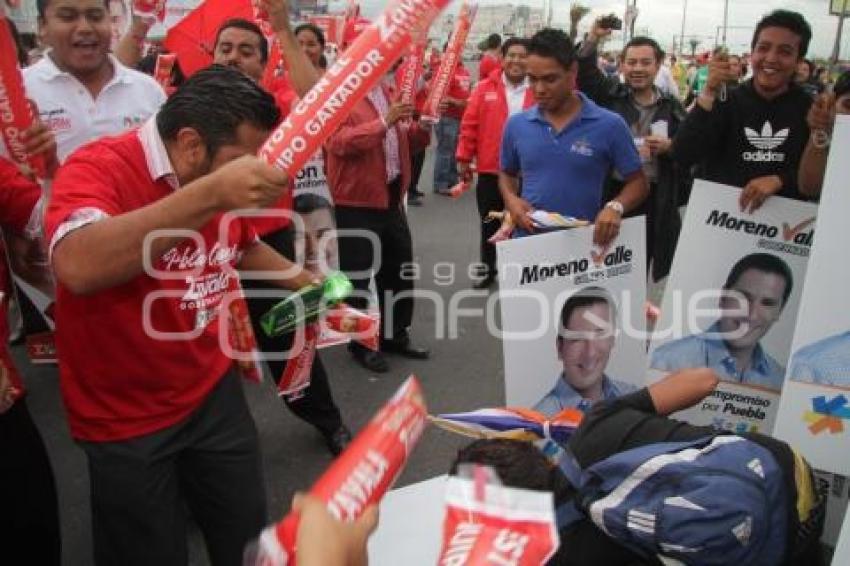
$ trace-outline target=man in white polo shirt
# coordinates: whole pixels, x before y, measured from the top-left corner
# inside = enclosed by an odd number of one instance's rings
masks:
[[[42,41],[51,48],[38,63],[24,70],[24,78],[27,94],[37,105],[42,119],[54,132],[58,147],[58,155],[60,162],[80,146],[99,137],[117,134],[142,123],[156,111],[166,98],[161,88],[152,78],[123,66],[109,52],[111,36],[111,26],[107,0],[37,0],[38,17]]]

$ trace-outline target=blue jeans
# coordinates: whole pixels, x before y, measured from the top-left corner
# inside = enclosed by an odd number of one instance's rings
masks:
[[[445,191],[454,186],[458,181],[457,167],[455,155],[459,132],[460,120],[455,118],[442,116],[435,127],[435,133],[437,145],[434,168],[434,191]]]

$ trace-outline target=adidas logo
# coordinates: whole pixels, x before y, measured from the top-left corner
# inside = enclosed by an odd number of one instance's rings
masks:
[[[757,457],[748,463],[748,468],[761,478],[764,479],[765,477],[764,470],[761,462]]]
[[[758,162],[785,162],[785,154],[772,151],[784,144],[788,137],[790,132],[790,128],[785,128],[774,133],[773,127],[768,120],[764,124],[760,133],[751,128],[745,127],[744,130],[745,135],[750,144],[759,151],[744,152],[742,156],[745,161]]]
[[[738,539],[742,546],[748,546],[752,534],[753,522],[752,517],[747,517],[744,521],[732,529],[733,535]]]

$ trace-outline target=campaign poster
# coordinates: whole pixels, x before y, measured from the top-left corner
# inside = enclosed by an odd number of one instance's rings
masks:
[[[645,384],[646,357],[645,348],[646,334],[644,308],[646,289],[645,218],[626,219],[615,241],[604,250],[593,247],[593,226],[510,240],[496,245],[500,282],[501,334],[503,345],[507,406],[533,407],[549,416],[567,407],[586,409],[595,401],[617,397],[637,390]]]
[[[785,389],[774,434],[798,448],[816,468],[850,477],[850,295],[847,291],[847,283],[850,279],[850,264],[847,260],[847,249],[850,242],[850,224],[846,215],[850,208],[850,192],[847,187],[850,176],[850,161],[847,157],[850,146],[850,116],[839,116],[835,127],[821,200],[818,227],[794,337]]]
[[[680,369],[710,367],[722,380],[715,391],[696,406],[680,413],[678,417],[697,425],[709,425],[729,431],[771,433],[777,413],[806,270],[814,234],[817,208],[814,204],[773,197],[752,214],[741,211],[739,204],[741,189],[698,180],[694,185],[661,307],[661,314],[653,333],[649,359],[651,382]]]

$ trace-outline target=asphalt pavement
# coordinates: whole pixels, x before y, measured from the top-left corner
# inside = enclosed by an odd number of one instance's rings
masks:
[[[432,156],[430,152],[419,188],[426,193],[423,206],[409,208],[409,219],[413,237],[415,261],[419,268],[417,287],[424,295],[417,303],[412,334],[415,342],[431,347],[431,360],[417,362],[389,355],[390,372],[386,374],[373,374],[353,362],[344,346],[322,350],[336,401],[351,429],[356,432],[411,373],[420,377],[431,414],[502,405],[504,401],[502,350],[499,338],[492,336],[484,317],[472,312],[486,308],[488,293],[472,291],[469,266],[478,259],[478,223],[474,191],[454,200],[431,193]],[[62,528],[64,565],[91,565],[92,555],[87,465],[83,453],[70,438],[58,388],[58,370],[53,366],[30,366],[21,347],[13,352],[27,382],[29,407],[46,442],[57,482]],[[261,439],[270,518],[283,516],[295,491],[307,489],[332,460],[317,432],[310,426],[291,415],[277,397],[271,380],[259,385],[244,384]],[[406,485],[445,473],[456,451],[467,441],[429,426],[397,485]],[[194,529],[190,536],[191,564],[207,564],[199,533]],[[490,327],[498,324],[498,307],[491,302]],[[126,352],[127,365],[146,352]]]

